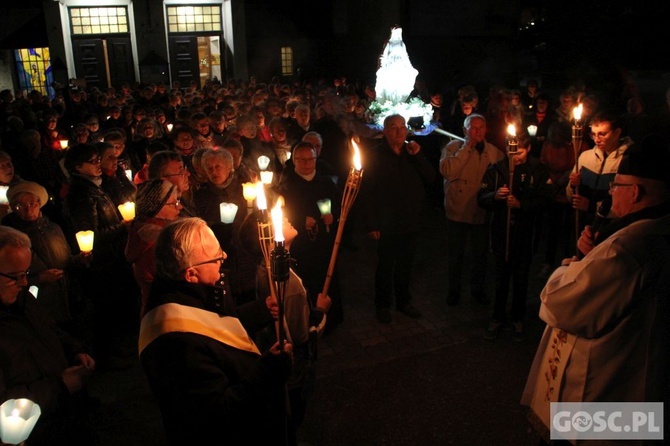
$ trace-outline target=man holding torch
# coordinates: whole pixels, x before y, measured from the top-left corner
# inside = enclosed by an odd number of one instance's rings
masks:
[[[566,188],[566,193],[575,211],[582,211],[584,216],[581,220],[580,229],[593,222],[600,202],[609,198],[609,183],[613,180],[624,152],[634,143],[627,137],[622,137],[622,129],[620,118],[615,114],[608,111],[602,111],[593,116],[590,125],[591,131],[590,135],[595,144],[594,148],[581,153],[570,177],[569,187]]]
[[[377,319],[383,323],[391,323],[391,296],[395,291],[396,309],[411,318],[418,318],[422,315],[411,303],[410,284],[417,238],[425,196],[425,185],[432,182],[436,173],[422,152],[418,143],[405,141],[408,133],[405,119],[399,115],[391,115],[384,120],[383,141],[369,152],[367,176],[362,189],[365,224],[370,237],[378,242],[378,262],[375,279],[375,302]]]
[[[533,254],[533,244],[536,221],[541,215],[547,199],[551,197],[553,189],[550,183],[548,169],[535,158],[529,155],[531,145],[529,137],[522,135],[517,140],[518,146],[515,151],[510,150],[507,158],[489,167],[481,183],[481,189],[478,195],[478,205],[492,212],[491,227],[491,237],[492,249],[495,256],[496,292],[492,317],[485,335],[485,339],[492,340],[497,338],[508,318],[506,310],[509,292],[510,278],[513,286],[510,318],[514,329],[513,340],[521,342],[524,338],[524,324],[528,283],[528,276]]]

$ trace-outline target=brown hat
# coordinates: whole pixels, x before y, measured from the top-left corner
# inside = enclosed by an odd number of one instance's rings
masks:
[[[14,199],[19,195],[23,193],[30,193],[35,196],[40,200],[40,208],[44,206],[49,200],[49,196],[45,188],[38,183],[25,181],[21,181],[13,185],[11,185],[7,191],[7,198],[10,204],[14,204]]]
[[[663,181],[667,183],[670,176],[670,151],[666,142],[660,135],[651,135],[644,138],[640,144],[635,144],[625,151],[620,163],[617,173],[623,175],[629,175],[649,179]]]
[[[136,198],[136,215],[150,218],[153,217],[160,211],[176,188],[176,186],[166,180],[160,179],[153,179],[144,182],[139,185]]]

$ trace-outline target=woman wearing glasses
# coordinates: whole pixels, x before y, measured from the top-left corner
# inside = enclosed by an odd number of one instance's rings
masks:
[[[78,231],[94,230],[94,242],[90,267],[87,274],[82,275],[82,285],[84,293],[92,300],[94,310],[92,331],[94,348],[101,361],[111,358],[110,363],[122,363],[115,360],[128,355],[138,328],[137,309],[140,299],[139,288],[133,277],[131,268],[125,258],[124,253],[128,235],[127,225],[122,222],[119,211],[111,199],[101,188],[102,181],[101,159],[96,147],[89,144],[82,144],[71,147],[65,157],[65,165],[71,176],[69,188],[64,204],[64,216],[67,227],[67,233],[73,241]]]
[[[144,315],[149,293],[155,270],[154,247],[160,231],[170,222],[179,218],[181,207],[179,189],[167,180],[153,179],[142,183],[138,189],[136,205],[136,216],[129,228],[128,242],[125,249],[125,258],[131,263],[135,279],[140,287],[141,297],[140,317]]]
[[[30,274],[27,285],[33,285],[39,288],[33,294],[39,293],[38,304],[44,308],[59,326],[73,334],[78,334],[79,316],[76,291],[77,287],[72,287],[72,274],[77,265],[84,265],[87,261],[87,255],[72,256],[71,249],[60,226],[42,214],[41,208],[49,201],[49,196],[45,188],[34,182],[25,181],[12,186],[7,193],[12,212],[2,219],[2,224],[16,229],[26,234],[31,240],[33,256],[30,267]]]

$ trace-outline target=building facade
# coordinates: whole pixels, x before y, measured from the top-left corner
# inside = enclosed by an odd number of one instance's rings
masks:
[[[178,81],[184,86],[194,82],[201,86],[208,80],[247,76],[244,9],[244,2],[232,0],[58,0],[27,0],[28,7],[3,7],[5,26],[0,34],[0,88],[21,92],[37,90],[52,97],[55,93],[53,83],[78,85],[103,89],[111,86],[118,87],[126,83],[170,83]]]

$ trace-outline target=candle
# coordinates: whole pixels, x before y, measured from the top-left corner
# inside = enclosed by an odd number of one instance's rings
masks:
[[[317,205],[322,216],[331,214],[331,200],[329,199],[320,199],[322,200],[317,200]],[[328,223],[326,226],[326,232],[330,233],[330,226]]]
[[[242,183],[243,189],[243,194],[244,198],[247,202],[248,208],[252,208],[253,202],[256,198],[257,194],[256,184],[250,182]]]
[[[124,221],[130,221],[134,219],[135,217],[135,203],[133,202],[127,202],[118,206],[118,208],[122,216]]]
[[[0,438],[4,444],[19,444],[27,440],[41,413],[40,406],[27,399],[10,399],[4,402],[0,407]]]
[[[256,185],[257,194],[256,195],[257,206],[259,210],[267,210],[267,202],[266,197],[264,191],[264,183],[260,182],[259,181]]]
[[[286,151],[286,159],[289,160],[291,159],[292,153],[291,151]]]
[[[322,216],[325,215],[331,214],[331,200],[329,199],[322,199],[317,201],[317,205]]]
[[[86,231],[80,231],[76,233],[76,237],[79,247],[82,252],[90,252],[93,250],[94,240],[94,232],[90,230]]]
[[[125,169],[125,174],[128,179],[128,180],[132,182],[133,180],[132,170],[128,169],[126,171]]]
[[[284,242],[283,227],[283,214],[280,206],[279,201],[271,211],[271,216],[273,224],[275,240],[277,242]]]
[[[4,186],[0,186],[0,204],[4,204],[5,205],[10,204],[8,203],[7,192],[9,187],[2,185]]]
[[[509,124],[507,128],[507,132],[509,136],[508,138],[507,145],[508,156],[516,154],[518,150],[518,143],[516,137],[516,129],[513,124]],[[510,167],[512,164],[510,162]]]
[[[259,167],[262,171],[266,170],[270,162],[270,158],[266,156],[263,155],[258,157],[257,162]]]
[[[581,103],[576,107],[574,107],[573,111],[573,115],[575,122],[576,122],[580,121],[583,110],[583,104]]]
[[[238,209],[237,205],[233,203],[228,203],[224,202],[220,204],[220,217],[222,222],[228,224],[233,223]]]
[[[352,138],[352,145],[354,150],[353,163],[354,167],[356,171],[360,171],[362,167],[360,152],[358,146],[354,140]]]
[[[69,141],[66,139],[62,139],[64,140],[60,140],[59,143],[62,150],[63,150],[67,149],[69,145]]]
[[[527,128],[528,135],[531,137],[535,137],[537,133],[537,126],[533,125],[529,125]]]
[[[271,184],[273,180],[273,172],[271,171],[261,171],[260,174],[261,178],[261,182],[265,184]]]
[[[167,124],[167,127],[166,125],[168,132],[171,132],[173,128],[173,124],[169,123],[171,124]]]

